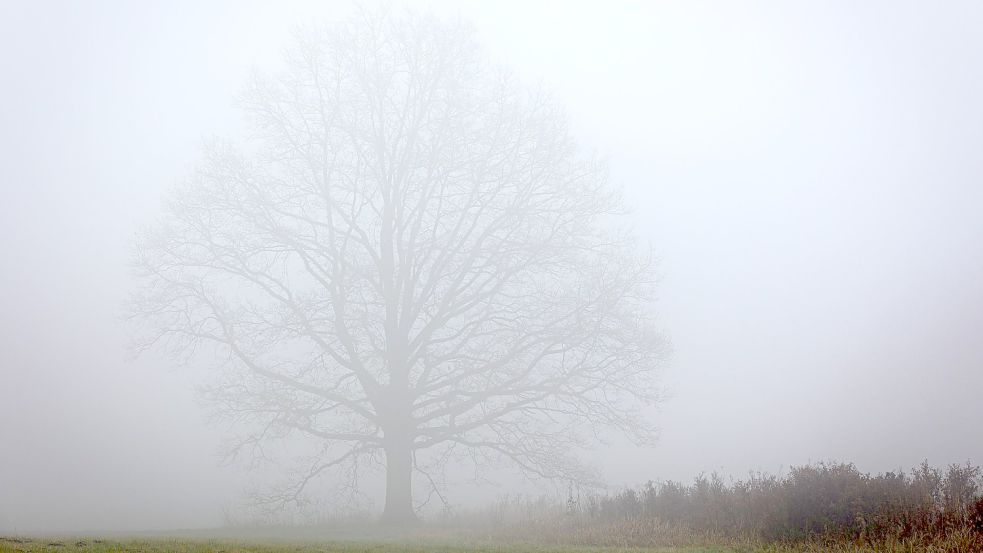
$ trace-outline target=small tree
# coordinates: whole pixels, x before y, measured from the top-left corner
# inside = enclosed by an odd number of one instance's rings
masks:
[[[358,460],[384,454],[386,473],[385,521],[413,520],[412,472],[417,469],[431,485],[442,463],[461,455],[479,465],[493,458],[509,460],[531,475],[582,480],[586,474],[572,452],[614,428],[641,442],[651,437],[651,427],[638,416],[639,408],[658,399],[651,375],[666,357],[666,344],[654,328],[649,306],[654,280],[650,261],[637,255],[630,234],[614,230],[622,207],[598,163],[579,156],[559,110],[542,94],[528,93],[482,58],[467,27],[427,17],[370,17],[302,35],[278,78],[254,78],[242,98],[254,133],[243,149],[220,143],[207,147],[199,169],[172,194],[164,218],[139,239],[136,265],[144,283],[133,302],[133,314],[144,323],[141,346],[162,344],[181,354],[208,347],[228,370],[213,389],[213,399],[241,418],[258,423],[239,445],[290,435],[310,437],[321,449],[308,470],[273,498],[280,504],[299,499],[309,481],[333,468],[357,475]]]

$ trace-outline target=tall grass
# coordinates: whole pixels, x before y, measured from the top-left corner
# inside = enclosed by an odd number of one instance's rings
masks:
[[[456,521],[496,536],[588,545],[642,546],[646,545],[745,544],[750,548],[770,547],[778,552],[784,544],[813,545],[821,550],[861,551],[868,547],[892,551],[983,551],[983,473],[977,465],[953,465],[941,470],[924,463],[910,471],[889,472],[873,475],[861,472],[851,463],[821,463],[791,468],[786,476],[755,474],[746,479],[728,482],[718,475],[699,476],[689,486],[676,482],[653,483],[607,495],[569,496],[565,502],[547,499],[505,500],[475,516]]]

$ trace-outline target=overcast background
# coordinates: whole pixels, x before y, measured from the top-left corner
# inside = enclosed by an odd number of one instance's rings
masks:
[[[736,477],[824,459],[852,460],[864,472],[906,468],[918,463],[983,462],[983,144],[983,4],[976,2],[543,2],[418,2],[415,6],[472,20],[490,54],[512,67],[528,82],[545,84],[566,107],[582,145],[609,158],[612,177],[631,198],[637,231],[662,257],[661,320],[674,342],[675,358],[664,379],[675,397],[654,414],[663,430],[658,448],[641,450],[617,446],[594,456],[613,486],[663,479],[685,479],[712,469]],[[126,266],[135,230],[159,213],[162,192],[189,171],[206,136],[235,136],[242,126],[232,100],[252,67],[275,68],[293,25],[343,17],[350,4],[324,2],[40,2],[0,1],[0,532],[164,528],[217,525],[249,477],[215,464],[222,427],[206,426],[192,387],[198,376],[151,355],[127,362],[120,306],[132,285]]]

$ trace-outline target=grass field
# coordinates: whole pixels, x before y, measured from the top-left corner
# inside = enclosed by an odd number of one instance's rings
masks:
[[[454,542],[417,540],[402,541],[390,540],[351,540],[329,541],[259,540],[180,538],[128,538],[108,539],[85,537],[34,538],[16,537],[0,537],[0,553],[49,551],[66,553],[87,552],[103,553],[144,552],[167,553],[406,553],[704,553],[817,553],[824,552],[847,553],[915,553],[919,552],[946,553],[972,553],[982,551],[978,544],[956,540],[929,544],[897,543],[874,546],[846,542],[833,544],[801,543],[785,543],[730,545],[707,545],[656,547],[612,547],[548,545],[529,543],[503,543],[459,541]]]
[[[549,546],[530,544],[498,544],[474,542],[449,543],[413,541],[408,542],[388,541],[345,541],[307,542],[283,540],[272,541],[196,539],[128,539],[112,540],[82,537],[70,538],[22,538],[0,537],[0,552],[60,551],[65,553],[90,552],[227,553],[377,553],[383,552],[406,553],[454,553],[463,552],[486,553],[589,553],[593,552],[616,553],[628,552],[675,553],[720,553],[750,551],[744,548],[721,547],[682,547],[636,548]]]
[[[926,542],[897,542],[875,545],[846,542],[825,543],[777,543],[643,547],[628,547],[555,545],[517,542],[511,543],[498,543],[486,541],[412,539],[408,540],[323,540],[179,538],[126,538],[58,537],[36,538],[0,536],[0,553],[49,551],[67,553],[85,552],[104,553],[143,552],[166,553],[321,553],[540,553],[819,553],[823,552],[844,553],[972,553],[983,552],[980,542],[969,536],[952,536],[948,539]]]

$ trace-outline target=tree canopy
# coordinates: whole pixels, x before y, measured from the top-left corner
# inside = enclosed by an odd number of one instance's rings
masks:
[[[133,315],[142,323],[141,346],[160,345],[179,355],[202,351],[225,367],[211,388],[211,398],[244,424],[243,448],[290,435],[308,438],[318,451],[289,485],[266,498],[276,504],[300,500],[312,479],[331,474],[354,478],[366,459],[387,467],[386,520],[413,519],[412,477],[439,490],[439,475],[445,463],[508,461],[532,476],[581,480],[588,474],[575,457],[578,449],[615,430],[645,442],[653,431],[639,411],[659,398],[653,375],[666,359],[668,345],[655,327],[652,303],[655,279],[650,255],[642,255],[621,221],[624,208],[601,163],[579,151],[560,110],[547,94],[529,89],[487,60],[468,26],[425,16],[361,16],[348,22],[299,33],[282,74],[254,77],[240,99],[252,133],[238,144],[216,141],[208,146],[196,171],[172,193],[162,218],[139,238],[136,267],[143,284],[133,300]]]

